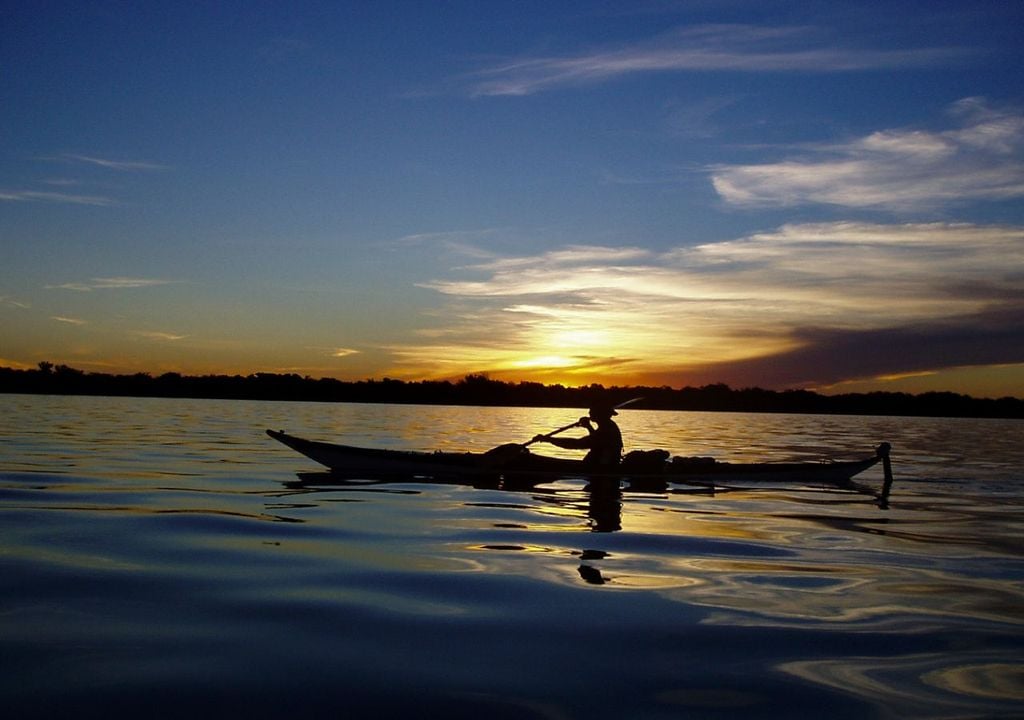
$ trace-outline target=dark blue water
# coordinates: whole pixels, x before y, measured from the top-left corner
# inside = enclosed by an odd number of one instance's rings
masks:
[[[266,426],[312,437],[411,449],[480,449],[523,439],[573,420],[579,411],[0,396],[0,703],[6,717],[130,716],[551,718],[806,717],[1021,717],[1024,704],[1024,426],[1021,422],[622,411],[620,424],[630,447],[655,447],[731,460],[857,458],[882,441],[892,442],[896,482],[886,510],[870,494],[794,484],[596,498],[578,481],[564,480],[521,493],[422,483],[332,485],[299,481],[319,468],[263,435]],[[880,487],[881,470],[869,470],[863,485]]]

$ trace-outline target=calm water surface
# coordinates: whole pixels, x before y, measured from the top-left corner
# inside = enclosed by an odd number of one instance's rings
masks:
[[[521,493],[422,483],[326,485],[314,464],[263,435],[266,426],[316,438],[406,449],[485,449],[570,423],[580,411],[0,395],[0,703],[7,717],[126,716],[542,718],[668,718],[769,717],[896,718],[1022,717],[1024,707],[1024,422],[1002,421],[622,411],[620,421],[629,449],[657,447],[727,460],[857,458],[885,439],[892,443],[896,483],[886,509],[868,494],[794,484],[596,498],[571,478]],[[867,486],[880,487],[881,469],[861,477]]]

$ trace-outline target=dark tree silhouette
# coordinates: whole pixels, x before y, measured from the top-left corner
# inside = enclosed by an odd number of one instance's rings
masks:
[[[885,392],[859,393],[828,396],[805,390],[772,391],[759,388],[734,389],[720,383],[697,387],[607,387],[597,384],[574,388],[530,382],[505,382],[489,378],[486,374],[472,374],[456,381],[402,381],[389,378],[346,381],[289,374],[257,373],[246,376],[228,375],[185,376],[171,371],[154,378],[147,373],[120,375],[88,372],[42,360],[35,369],[25,370],[0,367],[0,392],[6,393],[290,400],[340,402],[585,408],[601,402],[617,403],[637,397],[644,398],[630,406],[637,409],[684,410],[963,417],[1024,418],[1024,400],[1013,398],[981,399],[950,392],[931,392],[918,395]]]

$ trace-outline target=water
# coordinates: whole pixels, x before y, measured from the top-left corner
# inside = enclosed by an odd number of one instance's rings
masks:
[[[1022,717],[1024,708],[1024,423],[1015,421],[802,416],[623,411],[619,419],[629,448],[652,447],[728,460],[857,458],[885,439],[892,443],[896,482],[885,510],[868,494],[796,485],[625,496],[599,504],[579,481],[563,480],[524,493],[425,483],[302,486],[297,474],[317,471],[313,463],[266,438],[265,426],[323,439],[410,449],[485,449],[570,422],[579,411],[26,396],[0,396],[0,703],[7,717],[124,716],[551,718],[809,717],[898,718]],[[862,476],[864,485],[880,487],[880,468]]]

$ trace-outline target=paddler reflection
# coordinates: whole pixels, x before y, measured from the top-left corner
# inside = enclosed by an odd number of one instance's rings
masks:
[[[482,490],[493,490],[521,494],[529,494],[538,502],[573,510],[573,515],[585,520],[592,533],[614,533],[622,530],[622,516],[623,496],[619,478],[592,478],[583,489],[585,500],[579,489],[566,490],[547,487],[535,480],[528,482],[509,482],[496,478],[488,480],[477,478],[472,483],[465,480],[415,477],[346,478],[336,472],[298,473],[298,481],[284,483],[289,489],[304,493],[321,493],[343,491],[364,493],[373,491],[381,485],[430,483],[444,485],[461,485]],[[589,585],[602,585],[608,582],[599,565],[609,554],[603,550],[584,549],[571,554],[579,556],[580,563],[577,569],[581,579]],[[283,521],[304,522],[298,518],[279,517]]]

